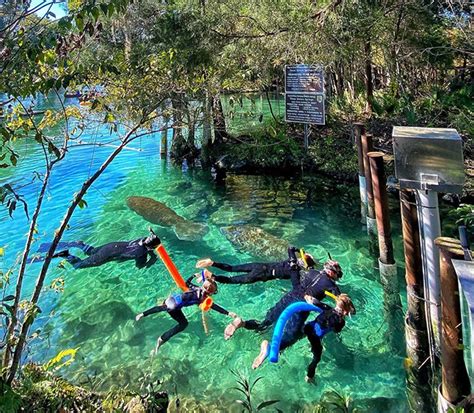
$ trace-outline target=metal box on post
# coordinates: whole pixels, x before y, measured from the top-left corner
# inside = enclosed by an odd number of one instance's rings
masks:
[[[402,188],[408,188],[440,192],[461,193],[464,182],[464,168],[462,146],[462,141],[456,129],[440,128],[409,127],[395,126],[392,132],[395,161],[395,174]]]

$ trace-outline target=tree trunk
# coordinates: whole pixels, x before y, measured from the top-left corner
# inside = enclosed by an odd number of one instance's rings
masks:
[[[371,59],[371,42],[369,38],[365,44],[365,62],[366,84],[366,96],[367,100],[366,107],[366,111],[369,117],[372,115],[373,107],[373,102],[374,98],[373,93],[374,90],[373,83],[372,64]]]
[[[11,366],[7,376],[6,384],[11,384],[15,376],[18,369],[29,329],[36,317],[35,311],[44,283],[45,278],[57,246],[62,236],[68,225],[74,211],[90,187],[98,178],[108,166],[122,150],[129,143],[140,136],[133,136],[141,124],[141,122],[128,132],[121,144],[115,149],[93,175],[84,182],[80,190],[74,197],[71,204],[68,208],[59,227],[55,232],[55,236],[47,253],[43,265],[37,278],[33,294],[29,303],[30,305],[20,330],[20,334],[15,349]]]
[[[227,139],[228,135],[226,128],[225,119],[221,100],[219,93],[213,97],[213,113],[214,135],[214,144],[221,144]]]
[[[17,317],[22,288],[23,281],[27,260],[31,247],[36,229],[37,222],[44,198],[44,195],[49,182],[52,165],[48,165],[41,189],[37,201],[34,213],[31,220],[26,242],[22,257],[15,290],[15,297],[10,322],[8,326],[7,333],[5,338],[6,346],[4,351],[3,364],[4,367],[8,367],[10,359],[11,346],[14,332],[18,319]]]

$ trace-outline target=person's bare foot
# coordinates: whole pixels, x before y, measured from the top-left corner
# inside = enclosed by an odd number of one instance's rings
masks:
[[[225,341],[231,338],[237,329],[243,326],[244,322],[240,317],[236,317],[226,328],[224,334]]]
[[[152,356],[156,356],[160,347],[161,347],[163,343],[163,340],[160,336],[157,340],[156,345],[154,349],[151,353]]]
[[[212,259],[208,258],[206,258],[198,260],[196,264],[196,268],[205,268],[211,266],[212,266],[213,262]]]
[[[267,357],[269,344],[268,340],[264,340],[261,345],[260,353],[255,359],[252,365],[252,369],[255,369],[261,366],[261,365]]]

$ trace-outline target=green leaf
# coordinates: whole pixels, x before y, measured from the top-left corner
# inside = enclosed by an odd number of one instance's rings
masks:
[[[78,15],[75,20],[76,24],[77,27],[79,31],[83,31],[84,27],[84,21],[82,15]]]
[[[88,206],[87,202],[83,199],[81,199],[78,203],[79,208],[83,209],[84,208]]]
[[[13,310],[14,312],[13,306],[12,306],[5,304],[3,305],[10,314],[11,315],[13,316]]]
[[[279,402],[281,400],[268,400],[270,401],[265,401],[261,403],[257,406],[257,411],[259,411],[274,404]]]
[[[17,162],[18,156],[14,153],[13,152],[10,156],[10,161],[13,166],[16,166],[17,164]]]
[[[79,348],[74,348],[76,349],[70,349],[64,350],[59,353],[52,359],[47,363],[44,366],[45,370],[50,370],[48,369],[54,368],[54,370],[57,370],[72,363],[75,359],[75,356]],[[65,361],[61,363],[61,362],[64,358],[69,356],[69,358]]]
[[[92,8],[91,13],[95,20],[96,22],[99,18],[100,12],[98,7],[93,7],[93,10]]]
[[[114,4],[110,3],[108,6],[108,14],[110,18],[113,14],[115,10],[115,8]]]
[[[15,296],[13,295],[9,295],[5,297],[2,300],[3,302],[8,301],[14,300],[15,298]]]

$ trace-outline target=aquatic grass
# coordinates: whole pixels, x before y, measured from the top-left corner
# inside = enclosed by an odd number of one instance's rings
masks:
[[[243,412],[254,413],[258,412],[279,402],[279,400],[266,400],[261,402],[254,408],[254,389],[256,385],[264,377],[260,376],[252,380],[250,378],[240,371],[237,371],[230,369],[230,372],[235,376],[236,380],[237,386],[232,387],[232,389],[240,392],[245,397],[242,399],[238,399],[235,401],[243,406]]]

